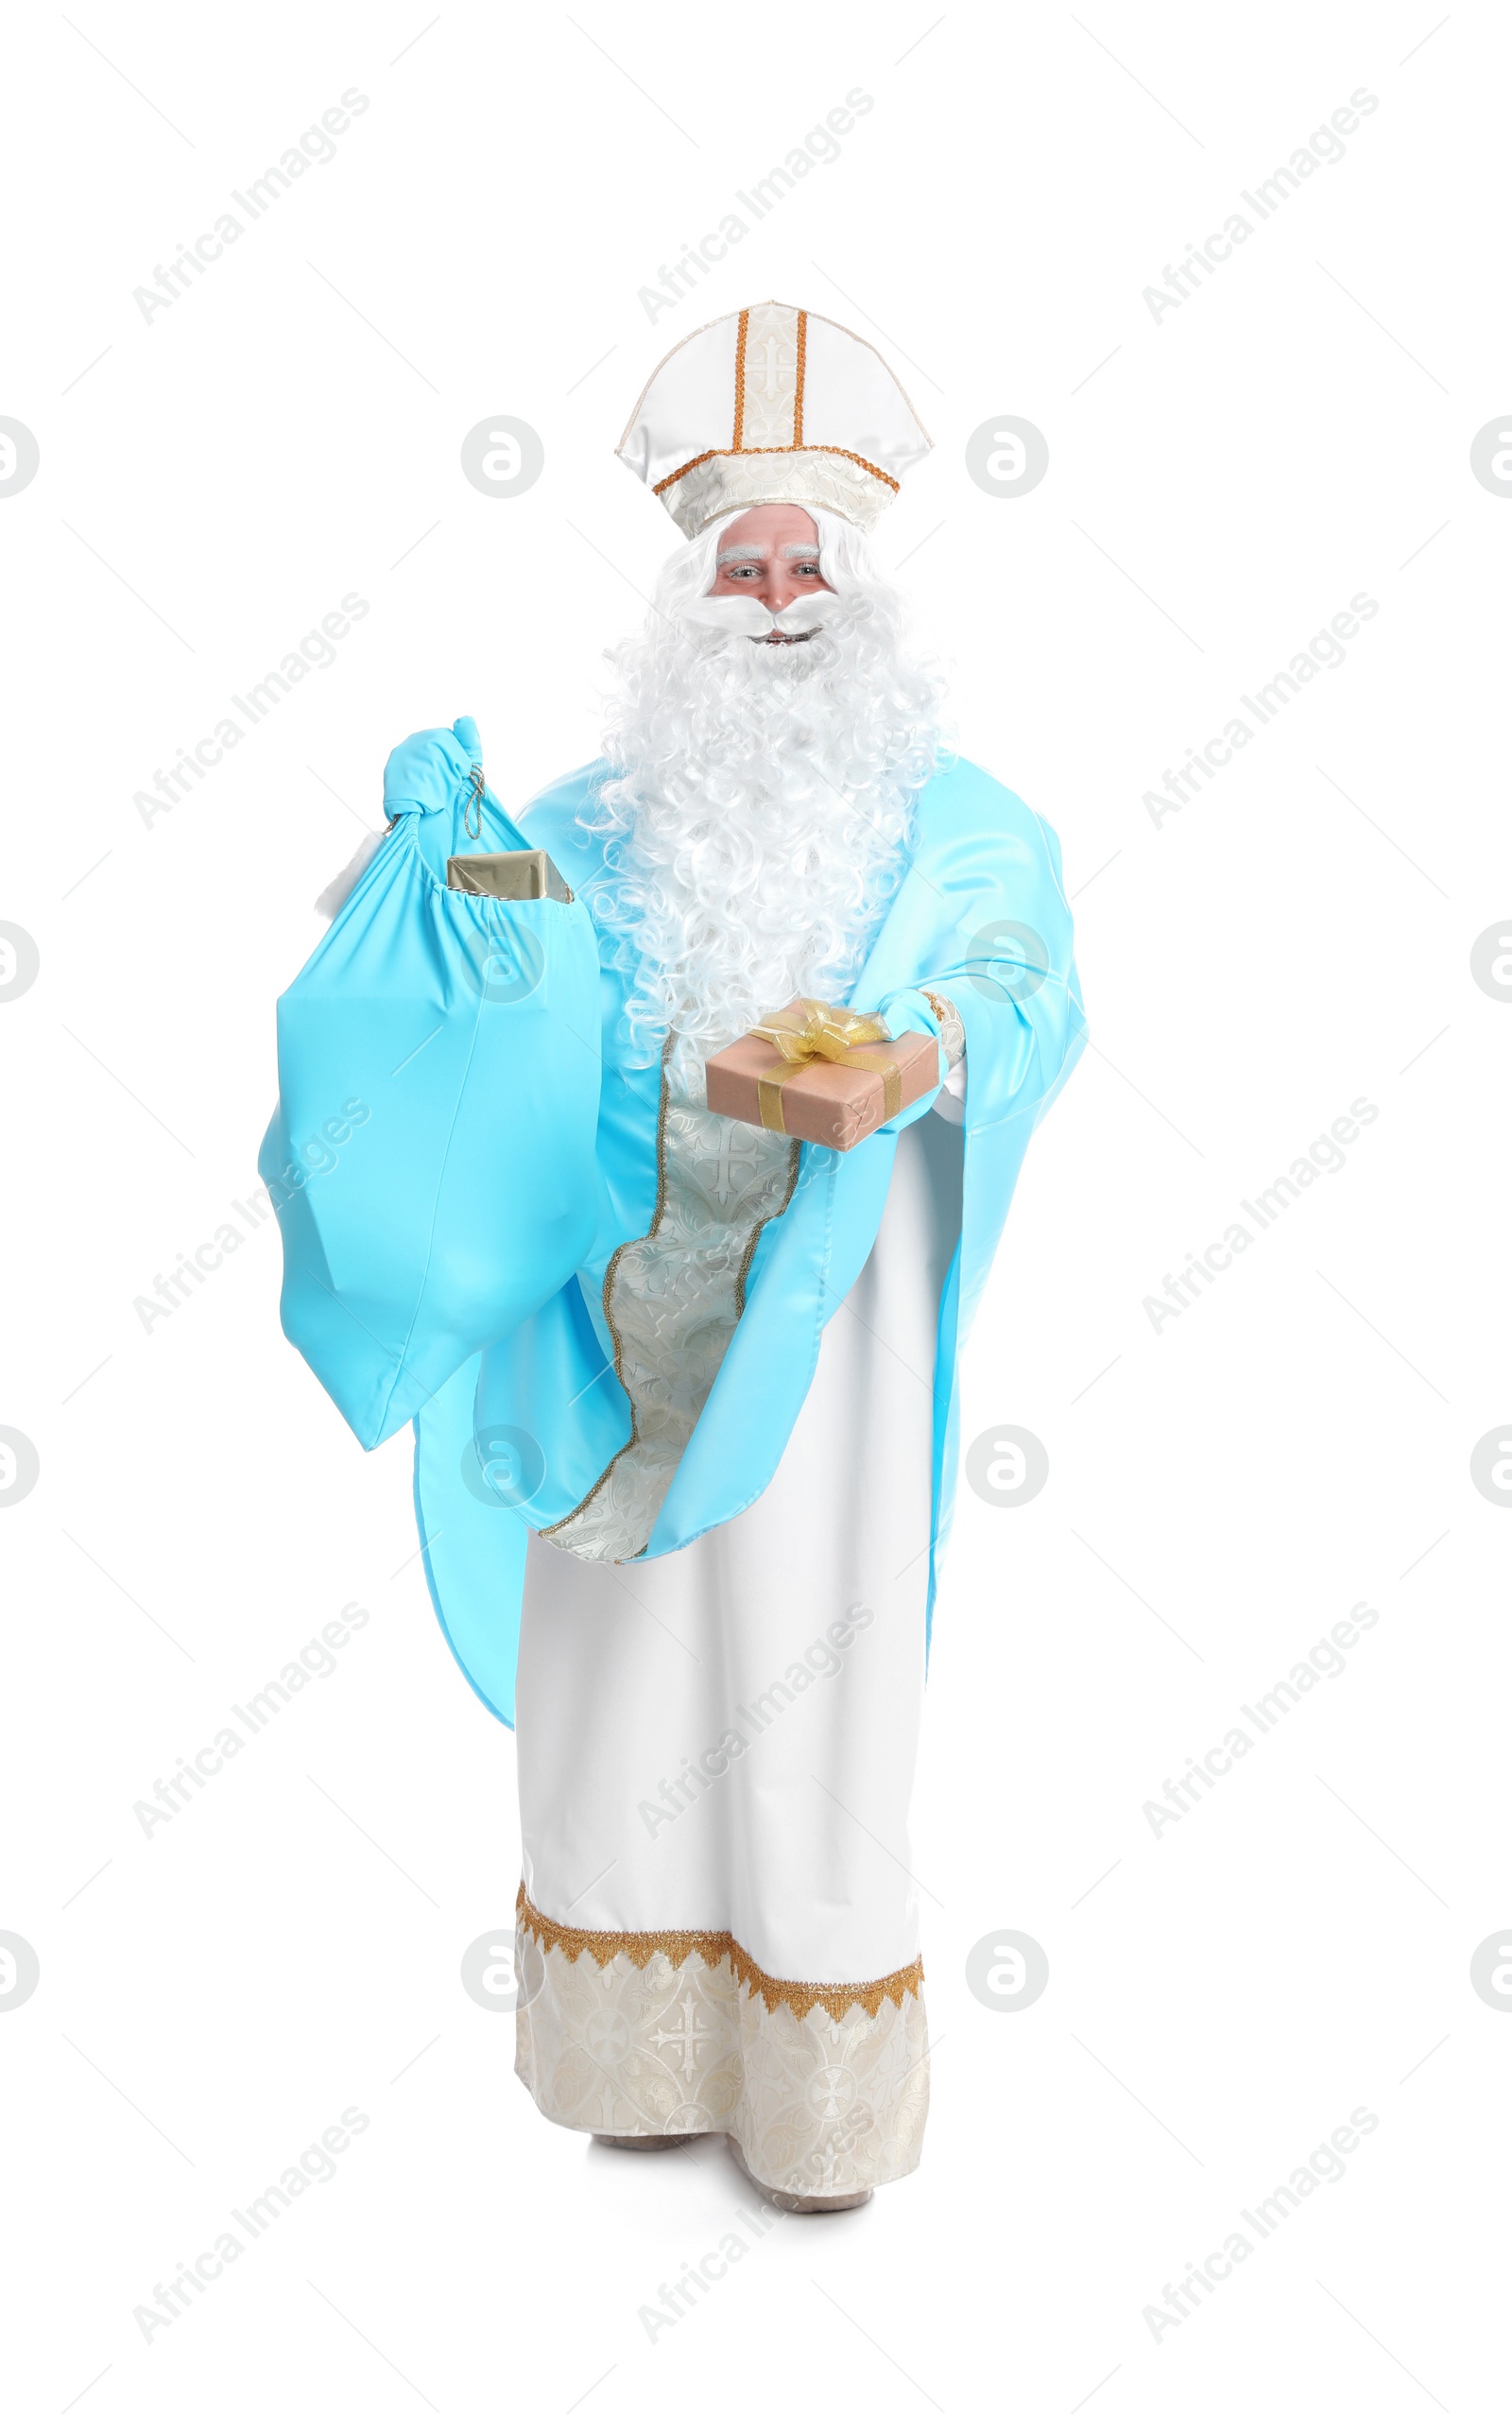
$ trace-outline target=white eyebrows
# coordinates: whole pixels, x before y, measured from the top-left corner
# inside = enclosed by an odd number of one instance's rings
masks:
[[[765,560],[771,553],[766,546],[747,543],[740,544],[719,551],[715,562],[720,565],[738,560]],[[818,552],[817,543],[786,543],[778,552],[784,559],[816,559]]]

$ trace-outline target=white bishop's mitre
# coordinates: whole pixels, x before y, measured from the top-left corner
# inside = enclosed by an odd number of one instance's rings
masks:
[[[665,357],[646,385],[616,452],[662,502],[690,540],[718,518],[765,503],[826,508],[868,532],[897,491],[901,478],[933,445],[905,394],[874,348],[827,318],[768,301],[720,319],[692,334]]]

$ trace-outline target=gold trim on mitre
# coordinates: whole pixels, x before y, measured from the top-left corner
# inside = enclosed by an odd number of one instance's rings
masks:
[[[763,504],[793,504],[830,510],[868,532],[899,488],[899,475],[921,458],[932,443],[901,385],[869,341],[817,315],[770,300],[696,329],[667,354],[647,382],[620,442],[619,454],[648,485],[690,539],[722,517]]]
[[[792,447],[765,450],[708,451],[657,484],[652,494],[660,496],[688,539],[727,515],[765,504],[793,504],[828,509],[868,533],[900,485],[881,469],[847,450]]]

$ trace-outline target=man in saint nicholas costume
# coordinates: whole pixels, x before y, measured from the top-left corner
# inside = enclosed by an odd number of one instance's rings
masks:
[[[923,1972],[908,1825],[933,1603],[957,1465],[956,1361],[1031,1131],[1075,1060],[1083,1031],[1056,837],[1018,798],[943,744],[941,691],[868,545],[871,528],[931,441],[875,349],[821,316],[768,301],[692,335],[653,373],[619,449],[680,530],[644,629],[617,651],[618,694],[602,758],[544,791],[521,820],[594,922],[603,980],[602,1073],[593,1244],[568,1286],[434,1396],[418,1417],[417,1505],[437,1611],[473,1684],[505,1715],[518,1624],[517,1741],[524,1876],[518,1898],[518,2072],[551,2122],[644,2152],[720,2132],[752,2179],[791,2208],[850,2208],[919,2164],[929,2093]],[[880,1016],[885,1038],[924,1030],[937,1042],[939,1084],[845,1153],[706,1110],[705,1062],[798,996]]]

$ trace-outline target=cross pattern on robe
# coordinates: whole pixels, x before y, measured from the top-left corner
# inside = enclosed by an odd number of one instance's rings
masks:
[[[728,1132],[713,1157],[713,1174],[709,1192],[722,1208],[728,1204],[733,1192],[732,1160],[732,1134]]]
[[[681,2001],[679,2012],[682,2018],[681,2030],[672,2032],[660,2028],[649,2037],[655,2045],[668,2044],[680,2048],[682,2054],[677,2068],[691,2085],[697,2072],[696,2053],[700,2043],[715,2041],[717,2036],[713,2025],[700,2026],[696,2023],[696,2001],[691,1992]]]
[[[704,1193],[723,1210],[736,1195],[743,1195],[763,1173],[762,1160],[749,1141],[740,1138],[735,1122],[727,1117],[706,1117],[719,1122],[720,1128],[716,1145],[694,1146],[693,1163]]]
[[[713,1250],[684,1252],[684,1262],[663,1277],[658,1276],[659,1299],[648,1330],[658,1341],[677,1340],[686,1328],[690,1314],[713,1314],[715,1310],[704,1306],[710,1296],[711,1283],[720,1283],[725,1278],[719,1269],[722,1263],[733,1266],[734,1260],[723,1242]]]
[[[854,2076],[850,2068],[841,2063],[816,2068],[807,2094],[810,2104],[820,2116],[832,2120],[845,2116],[856,2104],[856,2088]]]

